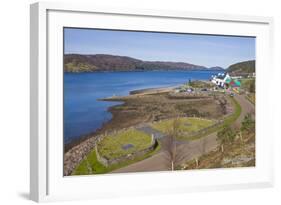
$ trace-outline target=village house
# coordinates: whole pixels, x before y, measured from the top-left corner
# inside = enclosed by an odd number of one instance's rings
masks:
[[[211,82],[212,82],[218,86],[218,87],[225,88],[239,89],[241,86],[241,82],[237,79],[240,79],[240,77],[232,77],[227,73],[219,73],[218,75],[214,76],[212,76]]]
[[[227,82],[231,80],[231,79],[228,73],[218,73],[218,75],[212,76],[211,82],[212,82],[218,86],[223,88],[225,87]]]

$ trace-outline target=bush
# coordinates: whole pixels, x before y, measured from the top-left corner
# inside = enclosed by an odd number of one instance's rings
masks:
[[[255,93],[255,80],[251,81],[251,82],[249,86],[249,92],[254,93]]]
[[[234,130],[229,126],[224,126],[222,130],[217,133],[217,137],[218,141],[220,141],[221,144],[225,144],[233,142],[235,138],[235,134],[236,135]]]
[[[241,129],[243,131],[247,131],[248,133],[256,131],[255,130],[255,121],[250,113],[249,113],[244,117],[244,121],[243,119]]]

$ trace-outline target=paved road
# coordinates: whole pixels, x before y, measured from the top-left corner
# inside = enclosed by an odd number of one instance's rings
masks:
[[[236,95],[235,98],[241,106],[242,109],[241,114],[237,120],[238,123],[240,124],[243,120],[245,115],[252,112],[256,113],[255,112],[255,107],[252,103],[248,101],[244,95]]]
[[[164,137],[165,135],[161,132],[160,132],[157,130],[156,130],[153,128],[148,124],[144,124],[136,128],[138,129],[138,130],[148,134],[148,135],[152,135],[152,133],[155,139],[160,139]]]
[[[215,132],[203,138],[196,140],[191,141],[187,143],[182,144],[177,147],[178,151],[181,155],[180,163],[193,159],[216,148],[218,144],[216,140],[217,133]],[[114,173],[134,172],[149,171],[165,171],[170,169],[170,166],[167,153],[161,150],[160,152],[149,158],[114,171]],[[254,105],[249,102],[243,95],[237,95],[234,97],[241,106],[242,110],[240,115],[236,122],[240,124],[247,113],[254,111]]]

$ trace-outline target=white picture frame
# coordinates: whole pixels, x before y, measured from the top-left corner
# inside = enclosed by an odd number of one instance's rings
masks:
[[[45,201],[81,199],[149,194],[156,194],[244,188],[263,187],[273,186],[273,131],[269,128],[272,117],[270,108],[268,112],[262,107],[271,107],[270,94],[265,88],[263,79],[269,79],[274,71],[272,66],[273,34],[273,19],[269,17],[246,16],[178,11],[164,11],[118,8],[99,8],[91,4],[55,3],[40,2],[31,5],[30,20],[30,75],[31,79],[30,88],[31,95],[30,100],[31,131],[30,138],[30,198],[36,202]],[[75,177],[63,177],[62,171],[63,167],[62,160],[62,130],[60,125],[62,117],[62,87],[60,86],[63,70],[55,69],[62,65],[62,38],[61,33],[64,26],[105,28],[157,31],[170,31],[196,33],[233,35],[249,35],[257,37],[256,63],[257,77],[256,130],[257,134],[256,147],[257,164],[255,168],[220,169],[171,172],[123,174]],[[266,82],[268,88],[272,86],[270,82]],[[146,184],[153,179],[153,183]]]

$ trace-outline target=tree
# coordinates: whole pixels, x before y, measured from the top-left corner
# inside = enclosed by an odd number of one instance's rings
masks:
[[[227,103],[227,100],[225,98],[221,98],[220,100],[219,98],[219,103],[221,110],[221,111],[223,115],[227,114],[227,105],[226,107]]]
[[[169,134],[169,135],[166,136],[164,140],[164,144],[163,148],[164,148],[168,155],[168,159],[170,166],[171,170],[174,170],[175,162],[176,150],[177,152],[176,147],[176,142],[173,136]]]
[[[254,93],[255,93],[255,80],[251,80],[249,87],[249,92]]]
[[[201,155],[202,155],[206,153],[206,148],[208,143],[206,138],[205,136],[202,140],[201,138],[200,151]]]
[[[176,165],[176,164],[180,163],[181,160],[183,156],[182,150],[178,149],[177,148],[177,142],[176,140],[177,138],[180,134],[180,129],[181,123],[180,118],[175,118],[177,119],[174,119],[170,130],[169,130],[168,134],[163,140],[163,148],[166,152],[168,154],[168,158],[171,169],[172,170],[174,170]]]
[[[220,143],[222,153],[223,151],[224,153],[224,145],[230,143],[234,141],[236,135],[234,131],[232,130],[230,126],[224,126],[222,130],[217,133],[217,139]]]
[[[231,126],[234,131],[235,135],[239,137],[239,138],[242,143],[243,138],[241,129],[239,124],[237,123],[235,123]]]
[[[256,131],[255,130],[255,120],[253,118],[251,113],[248,113],[244,118],[242,122],[241,130],[244,131],[248,132],[248,133]]]

